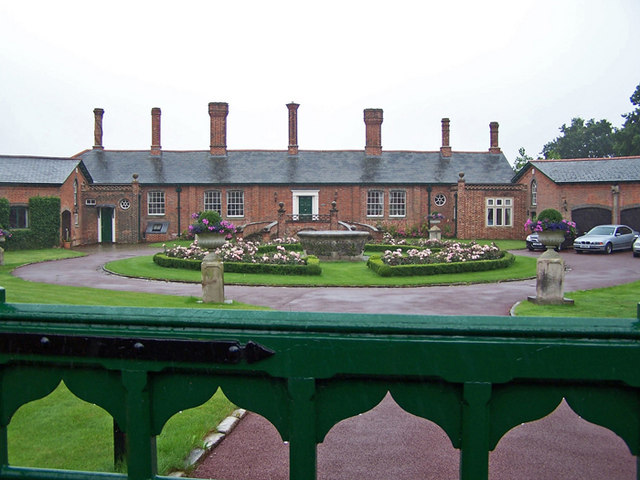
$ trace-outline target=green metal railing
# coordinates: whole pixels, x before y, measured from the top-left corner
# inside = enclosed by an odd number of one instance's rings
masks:
[[[446,432],[454,447],[460,449],[460,479],[488,479],[488,454],[511,427],[548,415],[563,398],[582,418],[615,431],[637,457],[640,444],[640,331],[637,319],[536,318],[375,315],[213,310],[67,306],[6,303],[0,293],[0,479],[40,480],[149,479],[156,477],[155,437],[169,418],[178,411],[202,404],[220,387],[232,402],[266,417],[290,444],[290,479],[316,479],[316,446],[337,422],[375,407],[388,391],[405,411],[434,421]],[[62,381],[80,398],[105,408],[127,435],[127,475],[18,468],[8,463],[7,428],[12,415],[21,405],[49,394]]]

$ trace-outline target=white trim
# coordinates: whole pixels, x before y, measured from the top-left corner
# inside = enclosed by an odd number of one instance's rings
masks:
[[[319,211],[319,190],[292,190],[292,206],[293,204],[292,213],[294,215],[299,215],[299,197],[312,196],[312,215],[318,215]]]

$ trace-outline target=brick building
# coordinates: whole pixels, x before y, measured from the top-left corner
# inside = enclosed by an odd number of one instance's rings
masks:
[[[244,236],[255,235],[268,237],[292,235],[302,229],[356,228],[379,236],[379,226],[407,229],[427,224],[429,215],[437,212],[445,216],[439,225],[444,234],[466,239],[483,238],[522,238],[528,205],[528,183],[512,183],[513,172],[498,143],[498,123],[492,122],[489,129],[489,148],[483,152],[455,151],[450,144],[450,119],[442,119],[442,146],[435,151],[387,151],[382,148],[383,110],[364,109],[365,145],[363,150],[305,150],[299,148],[297,140],[297,103],[288,104],[289,142],[285,150],[228,150],[226,142],[228,107],[227,103],[209,103],[210,145],[207,150],[177,151],[163,150],[161,144],[161,110],[155,107],[151,112],[151,148],[143,151],[119,151],[106,149],[102,142],[104,110],[94,109],[94,146],[68,159],[38,158],[20,165],[20,157],[0,156],[0,173],[20,168],[27,177],[0,177],[0,197],[9,198],[13,212],[30,195],[56,195],[62,198],[63,237],[68,231],[74,245],[104,242],[131,243],[171,240],[186,230],[193,212],[208,209],[219,210],[223,217],[242,227]],[[54,187],[43,181],[43,172],[53,167],[62,171]],[[28,184],[30,193],[19,194]]]
[[[561,160],[538,160],[527,163],[514,177],[514,182],[526,187],[529,193],[526,203],[527,216],[532,216],[546,208],[556,208],[567,218],[576,222],[579,231],[584,232],[598,224],[621,223],[640,231],[640,156],[634,157],[573,159]]]

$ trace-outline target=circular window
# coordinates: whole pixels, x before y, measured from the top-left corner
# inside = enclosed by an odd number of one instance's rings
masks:
[[[443,194],[439,193],[434,197],[434,201],[435,205],[440,207],[445,205],[446,201],[446,196]]]
[[[129,200],[125,198],[120,200],[119,205],[121,209],[125,210],[129,209],[131,205]]]

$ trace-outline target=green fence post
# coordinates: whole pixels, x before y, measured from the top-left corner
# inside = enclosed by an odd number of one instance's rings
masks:
[[[315,378],[290,378],[288,382],[288,389],[290,397],[289,415],[290,419],[290,447],[289,476],[290,480],[316,480],[317,456],[316,431],[315,390]]]
[[[124,386],[127,392],[126,407],[127,463],[129,480],[151,480],[157,473],[157,457],[155,437],[151,431],[151,407],[147,371],[122,371],[122,377]]]
[[[491,396],[491,383],[464,383],[463,396],[462,429],[462,440],[460,466],[460,480],[488,480],[489,432],[490,419],[488,402]]]

